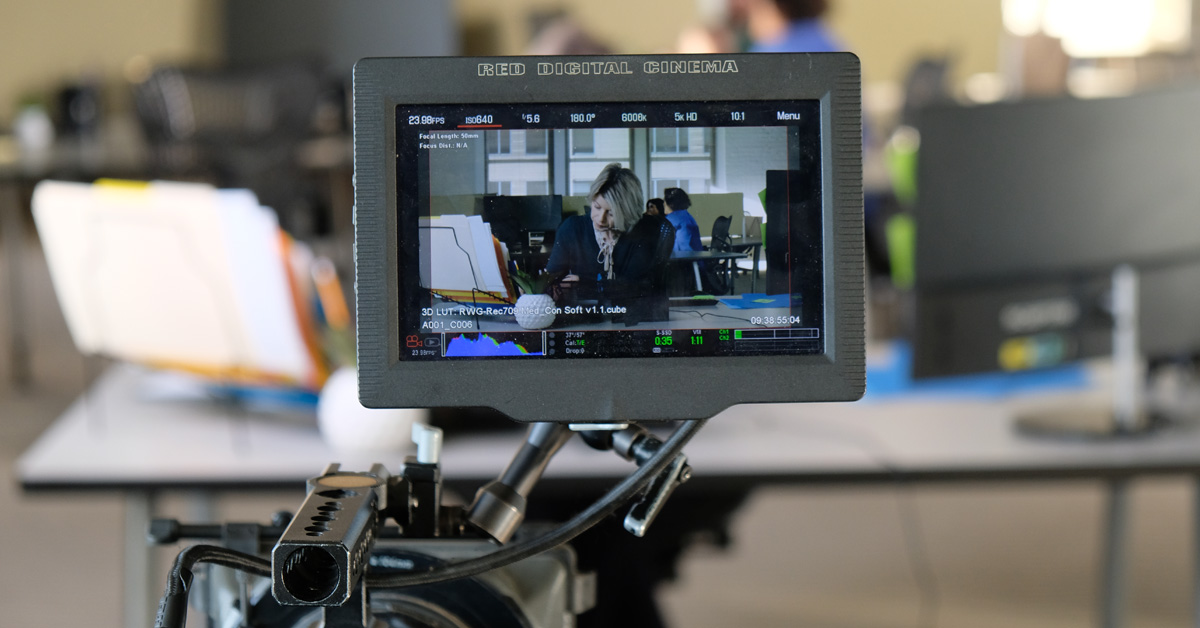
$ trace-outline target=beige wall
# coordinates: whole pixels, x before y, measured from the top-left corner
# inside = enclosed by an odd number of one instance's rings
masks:
[[[597,39],[620,53],[633,54],[671,51],[681,27],[694,24],[698,20],[695,0],[609,0],[602,2],[591,0],[557,1],[553,0],[456,0],[456,10],[461,20],[473,22],[488,21],[495,23],[499,29],[498,42],[501,54],[522,54],[530,36],[527,17],[530,12],[565,9]]]
[[[212,60],[219,52],[216,8],[219,0],[3,0],[4,36],[0,37],[0,127],[10,121],[18,98],[27,93],[45,92],[88,71],[101,72],[109,79],[117,79],[124,64],[134,55],[145,55],[154,60]],[[921,53],[955,52],[957,80],[977,71],[996,71],[1000,32],[999,0],[833,0],[834,10],[829,20],[834,30],[862,57],[866,82],[900,80],[906,68]],[[520,54],[529,36],[526,15],[533,10],[567,7],[598,38],[624,54],[669,51],[680,29],[698,22],[697,0],[570,0],[455,0],[458,16],[471,23],[495,23],[501,53]]]
[[[0,36],[0,127],[11,121],[18,99],[27,94],[47,95],[63,83],[76,79],[85,73],[101,73],[108,79],[116,79],[127,61],[136,55],[146,55],[152,60],[187,60],[211,58],[217,52],[215,0],[0,0],[3,32]]]
[[[999,0],[832,0],[831,26],[863,60],[864,83],[902,80],[909,66],[919,55],[953,53],[955,62],[953,76],[958,82],[975,73],[999,71],[999,54],[1002,29]]]
[[[832,0],[831,27],[863,60],[865,82],[900,80],[913,60],[922,54],[956,53],[955,78],[959,80],[977,72],[997,71],[999,42],[1001,33],[1000,0]],[[697,23],[700,18],[696,0],[626,0],[559,2],[551,0],[457,0],[456,8],[460,18],[474,22],[491,21],[498,26],[498,43],[503,54],[521,54],[530,34],[525,16],[533,10],[549,10],[566,6],[594,36],[623,53],[665,52],[671,49],[680,30]]]

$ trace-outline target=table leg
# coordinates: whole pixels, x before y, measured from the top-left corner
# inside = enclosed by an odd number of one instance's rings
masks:
[[[703,292],[701,280],[701,276],[699,268],[699,261],[693,261],[692,265],[694,273],[696,289],[699,292]]]
[[[16,182],[0,182],[0,239],[5,252],[5,266],[7,298],[9,305],[9,350],[12,381],[17,390],[24,391],[28,389],[31,381],[30,368],[30,353],[28,345],[29,331],[26,327],[24,314],[25,302],[21,282],[23,277],[24,233],[19,187]]]
[[[1126,578],[1128,555],[1125,539],[1128,520],[1129,478],[1118,478],[1110,481],[1108,485],[1108,499],[1106,515],[1105,546],[1103,558],[1103,580],[1100,603],[1100,625],[1104,628],[1117,628],[1124,624],[1124,616],[1126,593]]]
[[[759,264],[761,245],[755,245],[753,248],[753,259],[752,282],[752,286],[751,293],[757,293],[757,280],[759,273]]]
[[[1197,483],[1194,501],[1193,524],[1194,535],[1193,538],[1194,559],[1193,601],[1194,625],[1198,628],[1200,628],[1200,475],[1194,479]]]
[[[123,593],[124,625],[128,628],[144,628],[153,624],[158,601],[158,596],[166,582],[165,575],[156,573],[155,554],[147,538],[148,526],[154,514],[155,495],[151,490],[141,491],[130,491],[125,498],[124,545],[124,572]]]
[[[215,523],[218,521],[217,512],[217,505],[215,496],[211,491],[203,490],[195,490],[187,493],[185,497],[187,502],[187,515],[190,521],[198,523]]]

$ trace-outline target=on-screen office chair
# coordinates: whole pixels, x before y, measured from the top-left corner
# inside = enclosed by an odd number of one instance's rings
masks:
[[[714,295],[723,295],[732,292],[734,266],[731,260],[709,261],[702,276],[702,281],[707,291]],[[718,252],[731,252],[733,248],[732,240],[729,233],[732,220],[731,216],[719,216],[714,221],[710,235],[710,242],[708,250]]]

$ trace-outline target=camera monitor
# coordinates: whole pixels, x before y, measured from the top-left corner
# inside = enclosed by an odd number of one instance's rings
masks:
[[[736,403],[855,400],[864,389],[860,69],[855,55],[839,54],[363,59],[354,71],[355,213],[360,398],[370,407],[488,406],[521,421],[599,422],[707,418]],[[645,210],[650,198],[666,198],[666,216]],[[747,234],[745,225],[761,225],[761,233]]]

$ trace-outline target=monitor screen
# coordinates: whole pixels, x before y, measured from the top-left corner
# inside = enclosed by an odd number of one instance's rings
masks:
[[[781,101],[573,103],[396,106],[395,115],[397,237],[399,242],[400,360],[513,360],[629,357],[822,354],[824,347],[821,114],[819,100]],[[666,215],[646,212],[649,198],[666,198]],[[748,233],[745,225],[762,222],[758,233]]]
[[[368,407],[488,406],[521,421],[614,422],[707,417],[735,404],[853,400],[862,395],[864,380],[861,82],[858,59],[847,53],[821,54],[363,59],[354,66],[354,101],[356,328],[360,400]]]

